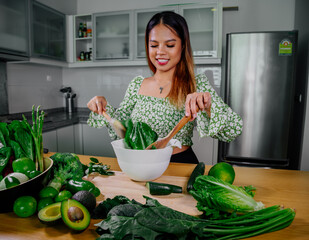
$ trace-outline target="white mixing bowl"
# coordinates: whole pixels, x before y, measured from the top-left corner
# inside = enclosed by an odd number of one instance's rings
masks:
[[[168,167],[173,150],[172,146],[179,145],[178,143],[174,144],[175,142],[174,138],[170,142],[166,147],[162,149],[144,150],[140,150],[126,149],[124,145],[123,139],[119,139],[121,140],[116,140],[111,143],[115,152],[117,159],[119,165],[122,171],[127,174],[130,178],[136,181],[150,181],[155,179],[161,176],[165,171]]]

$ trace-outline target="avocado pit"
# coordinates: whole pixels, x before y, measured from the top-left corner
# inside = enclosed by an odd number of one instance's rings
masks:
[[[81,221],[84,217],[84,215],[83,211],[79,208],[75,206],[73,206],[68,209],[68,218],[73,222],[77,222]]]

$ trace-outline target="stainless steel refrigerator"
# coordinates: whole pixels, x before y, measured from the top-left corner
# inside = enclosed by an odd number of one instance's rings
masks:
[[[226,161],[235,165],[244,166],[295,169],[299,169],[301,142],[302,133],[298,131],[296,114],[295,113],[295,105],[299,104],[302,100],[302,96],[298,94],[295,85],[296,80],[295,75],[297,43],[297,31],[280,31],[278,32],[265,32],[233,33],[227,34],[226,72],[225,91],[225,100],[228,105],[242,117],[244,125],[242,135],[230,143],[219,142],[219,146],[218,161]]]

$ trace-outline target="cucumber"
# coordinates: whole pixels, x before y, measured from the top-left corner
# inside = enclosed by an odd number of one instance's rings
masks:
[[[201,175],[204,175],[205,169],[205,164],[202,162],[198,163],[197,165],[192,172],[190,177],[187,183],[187,192],[188,192],[193,189],[193,185],[197,177]]]
[[[182,187],[175,185],[163,183],[153,182],[152,183],[151,181],[146,183],[146,187],[148,188],[151,195],[168,195],[172,193],[182,193]]]

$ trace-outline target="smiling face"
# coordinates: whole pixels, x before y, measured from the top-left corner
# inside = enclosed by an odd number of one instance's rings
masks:
[[[176,33],[169,28],[162,24],[158,24],[150,31],[149,36],[148,46],[149,52],[149,56],[150,60],[155,67],[157,71],[174,71],[177,65],[181,58],[182,50],[182,45],[181,40]]]

